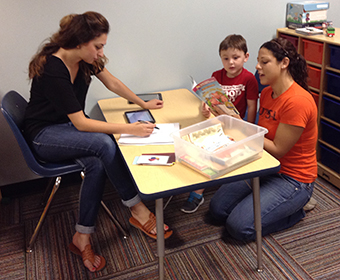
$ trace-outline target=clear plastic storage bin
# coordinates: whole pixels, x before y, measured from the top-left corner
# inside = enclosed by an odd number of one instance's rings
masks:
[[[250,162],[262,157],[264,137],[268,130],[264,128],[226,115],[222,115],[217,117],[198,123],[175,132],[173,134],[176,158],[177,161],[190,167],[207,177],[213,179],[221,176]],[[188,140],[188,136],[196,132],[202,133],[207,129],[219,124],[222,126],[224,134],[232,138],[235,142],[231,143],[212,152],[197,146]]]

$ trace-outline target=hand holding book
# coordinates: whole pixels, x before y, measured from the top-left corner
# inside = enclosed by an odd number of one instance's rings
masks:
[[[224,114],[231,115],[239,115],[238,111],[234,105],[230,100],[220,85],[214,77],[208,79],[203,81],[195,86],[193,89],[194,94],[201,100],[207,104],[212,110],[216,112],[213,106],[217,106]]]
[[[222,115],[225,114],[229,114],[225,112],[225,109],[223,105],[218,105],[214,107],[214,111],[212,113],[216,116]],[[229,115],[235,118],[241,119],[242,121],[242,119],[239,114],[240,113],[236,114],[233,112]]]

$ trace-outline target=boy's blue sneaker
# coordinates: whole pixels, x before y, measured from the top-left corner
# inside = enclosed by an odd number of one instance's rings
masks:
[[[194,192],[191,192],[188,199],[183,205],[180,210],[185,213],[194,213],[199,207],[201,205],[204,203],[204,199],[203,195],[204,194],[200,195]]]

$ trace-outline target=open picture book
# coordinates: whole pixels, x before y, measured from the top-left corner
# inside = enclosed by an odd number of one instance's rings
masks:
[[[212,77],[201,82],[197,84],[191,76],[192,81],[193,89],[192,87],[193,92],[198,98],[204,102],[213,110],[213,106],[218,106],[222,111],[228,115],[238,115],[239,113],[238,111],[218,82],[216,78]]]
[[[221,123],[208,127],[185,135],[181,138],[189,142],[190,142],[196,146],[210,152],[215,152],[220,149],[228,146],[236,142],[234,139],[228,135],[224,133]]]

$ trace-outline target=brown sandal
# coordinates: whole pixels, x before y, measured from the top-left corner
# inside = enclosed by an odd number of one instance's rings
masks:
[[[73,253],[82,257],[84,263],[87,259],[88,260],[93,264],[94,264],[95,259],[94,260],[95,255],[92,249],[90,244],[86,245],[84,251],[80,252],[80,250],[72,243],[70,243],[69,246],[70,251]],[[103,256],[96,255],[101,259],[100,266],[93,271],[94,272],[102,270],[105,266],[106,265],[106,261]],[[94,265],[92,266],[96,267]]]
[[[129,220],[129,223],[136,228],[140,229],[142,231],[150,237],[154,239],[157,239],[157,235],[156,234],[152,234],[151,232],[156,226],[156,219],[155,215],[151,212],[150,211],[149,220],[143,225],[141,225],[140,222],[133,217],[132,216]],[[170,238],[169,237],[172,235],[173,231],[171,230],[169,230],[164,232],[164,239]]]

